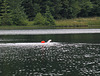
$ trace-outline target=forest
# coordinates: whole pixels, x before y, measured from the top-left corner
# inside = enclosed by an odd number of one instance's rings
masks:
[[[34,21],[34,24],[32,25],[55,25],[55,20],[68,19],[78,18],[83,17],[99,17],[100,15],[100,1],[98,0],[0,0],[0,26],[11,25],[16,25],[18,26],[23,25],[27,25],[27,22],[30,21]]]

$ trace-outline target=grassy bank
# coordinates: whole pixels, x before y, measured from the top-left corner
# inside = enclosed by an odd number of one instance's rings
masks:
[[[27,21],[27,26],[0,26],[0,28],[1,30],[6,29],[76,29],[74,28],[78,29],[82,29],[85,28],[83,29],[94,28],[100,28],[100,17],[94,17],[90,18],[82,18],[68,19],[59,20],[55,20],[56,24],[57,25],[52,26],[40,25],[33,25],[34,21]]]
[[[95,27],[100,28],[100,17],[93,17],[91,18],[80,18],[70,19],[60,20],[56,20],[56,26],[60,26],[71,27],[82,27],[93,28],[97,28]]]
[[[51,28],[53,27],[43,26],[35,25],[37,26],[0,26],[0,30],[12,30],[15,29],[13,30],[22,29],[46,29]]]

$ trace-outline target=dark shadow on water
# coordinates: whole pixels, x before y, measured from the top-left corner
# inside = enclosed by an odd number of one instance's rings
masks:
[[[60,42],[75,43],[100,43],[100,34],[53,34],[49,35],[0,35],[0,43],[4,43],[3,42],[5,43],[8,42],[6,43],[11,42],[15,43],[13,42],[17,43],[20,42],[18,43],[23,42],[41,42],[42,40],[47,41],[50,39],[52,39],[53,42]]]

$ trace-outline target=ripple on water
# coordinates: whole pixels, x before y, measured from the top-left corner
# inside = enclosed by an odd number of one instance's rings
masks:
[[[27,75],[32,76],[36,75],[43,76],[78,76],[76,75],[83,76],[90,75],[94,76],[95,75],[99,76],[100,74],[100,44],[95,44],[77,43],[70,44],[68,43],[59,43],[53,42],[49,44],[35,43],[9,43],[3,44],[5,43],[0,44],[0,75],[6,76],[3,74],[5,73],[9,76],[25,76]]]

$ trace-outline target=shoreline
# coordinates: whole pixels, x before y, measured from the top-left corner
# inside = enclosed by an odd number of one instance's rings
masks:
[[[89,26],[89,27],[84,25],[84,27],[80,26],[82,27],[78,26],[73,26],[75,27],[71,26],[40,26],[36,25],[38,26],[34,25],[36,26],[0,26],[0,30],[25,30],[38,29],[100,29],[100,28],[99,24],[97,27],[97,25]]]

